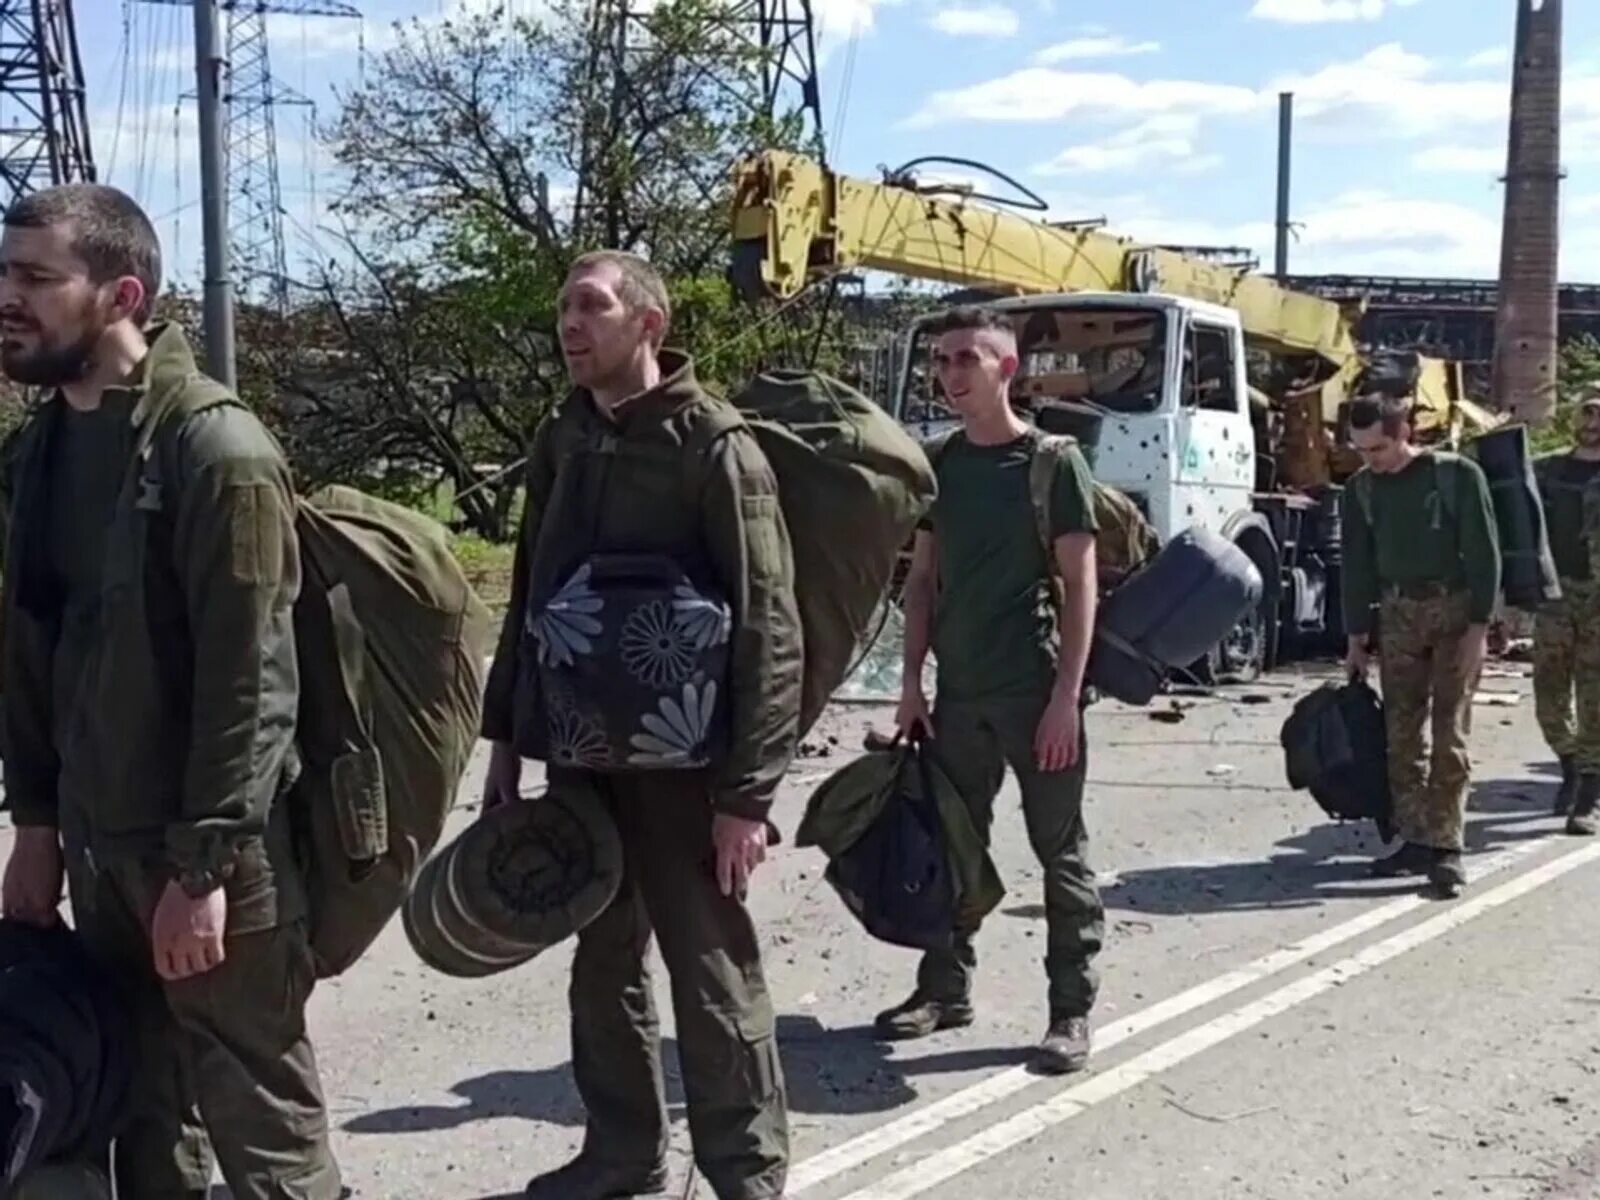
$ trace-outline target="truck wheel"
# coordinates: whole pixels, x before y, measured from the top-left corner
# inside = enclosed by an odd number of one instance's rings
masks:
[[[1263,673],[1267,652],[1268,619],[1264,600],[1244,615],[1208,655],[1206,661],[1206,672],[1209,683],[1250,683]]]
[[[1246,552],[1261,572],[1265,586],[1259,602],[1241,617],[1228,633],[1206,656],[1200,665],[1207,685],[1251,683],[1265,672],[1272,653],[1271,636],[1278,606],[1277,557],[1274,547],[1259,529],[1251,527],[1241,531],[1236,544]]]

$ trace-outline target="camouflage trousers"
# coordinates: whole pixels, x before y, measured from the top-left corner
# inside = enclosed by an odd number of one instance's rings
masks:
[[[1562,599],[1543,605],[1536,618],[1534,633],[1534,692],[1538,722],[1550,749],[1561,757],[1571,756],[1583,773],[1600,773],[1600,581],[1576,581],[1561,579]]]
[[[1470,731],[1472,695],[1479,680],[1465,676],[1459,659],[1462,642],[1469,625],[1469,600],[1465,593],[1442,593],[1420,596],[1386,595],[1380,609],[1380,668],[1388,741],[1388,764],[1396,833],[1406,841],[1442,850],[1461,850],[1470,764],[1467,742]],[[1425,725],[1431,733],[1431,752],[1424,739]]]

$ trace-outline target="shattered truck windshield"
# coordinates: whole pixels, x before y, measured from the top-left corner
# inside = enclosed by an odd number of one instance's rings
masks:
[[[1006,311],[1018,337],[1020,365],[1011,393],[1017,407],[1030,410],[1055,404],[1087,404],[1113,413],[1132,414],[1154,412],[1161,403],[1166,343],[1166,314],[1140,309],[1042,307]],[[933,366],[934,336],[925,328],[918,330],[910,350],[909,369],[902,419],[914,423],[944,420],[954,416],[946,406]]]

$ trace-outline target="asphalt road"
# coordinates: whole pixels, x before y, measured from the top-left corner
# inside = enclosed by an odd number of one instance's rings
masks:
[[[1102,704],[1091,712],[1090,830],[1109,916],[1092,1070],[1066,1079],[1035,1077],[1020,1065],[1045,1021],[1039,879],[1009,784],[997,818],[995,854],[1010,893],[981,935],[976,1026],[890,1047],[871,1040],[871,1016],[909,991],[915,955],[865,938],[821,879],[816,852],[780,848],[754,885],[790,1090],[795,1157],[790,1196],[814,1200],[1125,1198],[1587,1197],[1600,1195],[1600,953],[1600,843],[1564,837],[1548,809],[1553,783],[1521,667],[1491,668],[1475,719],[1468,889],[1455,902],[1426,899],[1414,883],[1367,880],[1363,868],[1377,848],[1370,828],[1329,823],[1307,796],[1286,791],[1276,735],[1291,702],[1316,680],[1289,674],[1216,697],[1178,698],[1178,719]],[[396,923],[355,971],[319,990],[312,1013],[343,1164],[359,1197],[465,1200],[519,1194],[527,1178],[576,1150],[584,1118],[567,1069],[566,947],[493,981],[459,982],[430,973],[411,953]],[[888,710],[858,705],[831,713],[783,792],[777,822],[790,838],[810,787],[855,751],[869,722],[888,723]],[[667,998],[658,966],[673,1113],[681,1118]],[[684,1194],[688,1137],[680,1119],[672,1196]],[[472,818],[481,754],[454,822]]]

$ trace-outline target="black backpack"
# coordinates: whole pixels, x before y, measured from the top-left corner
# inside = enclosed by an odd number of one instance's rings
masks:
[[[871,936],[891,944],[922,950],[946,948],[952,940],[957,907],[957,891],[926,758],[927,748],[917,739],[901,748],[896,785],[876,818],[853,844],[830,861],[824,876]]]
[[[1292,788],[1308,790],[1322,809],[1336,819],[1372,819],[1386,841],[1391,836],[1392,804],[1387,767],[1387,739],[1383,706],[1377,694],[1363,681],[1352,681],[1341,685],[1325,684],[1297,702],[1283,725],[1280,737],[1288,782]]]
[[[45,930],[10,920],[0,920],[0,1197],[23,1176],[47,1161],[102,1152],[118,1129],[132,1078],[132,1026],[121,996],[114,983],[89,958],[77,935],[62,924]]]

